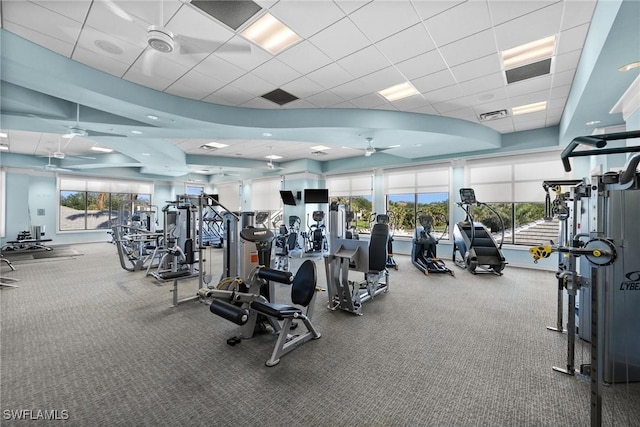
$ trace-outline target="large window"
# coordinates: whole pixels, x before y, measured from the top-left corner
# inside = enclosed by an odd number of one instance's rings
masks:
[[[372,174],[362,174],[333,176],[326,178],[326,183],[330,196],[330,202],[337,202],[345,205],[346,210],[353,213],[353,220],[350,225],[354,227],[358,233],[369,233],[371,225],[370,220],[373,212],[372,195]]]
[[[353,212],[353,221],[350,222],[349,227],[355,227],[356,232],[361,233],[369,233],[371,226],[371,218],[373,213],[372,200],[372,195],[366,195],[364,196],[334,196],[330,198],[330,203],[344,204],[347,212]]]
[[[59,178],[59,231],[94,230],[108,229],[117,217],[120,204],[125,200],[151,201],[151,184],[114,181],[95,181],[66,178]],[[137,190],[142,192],[133,192],[129,190]]]

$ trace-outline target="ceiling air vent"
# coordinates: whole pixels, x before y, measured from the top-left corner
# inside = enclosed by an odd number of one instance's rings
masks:
[[[315,151],[311,152],[312,155],[317,156],[322,156],[327,155],[327,153],[323,151]]]
[[[480,114],[478,117],[480,121],[487,121],[505,118],[508,116],[507,111],[504,109],[500,110],[499,110]]]
[[[505,71],[507,82],[509,84],[528,79],[548,74],[550,73],[551,65],[551,58],[547,59]]]
[[[202,145],[198,148],[208,151],[213,151],[217,150],[217,148],[210,145],[205,144],[203,145]]]
[[[276,89],[266,94],[262,95],[262,98],[266,99],[275,103],[279,105],[283,105],[296,100],[299,98],[281,89]]]

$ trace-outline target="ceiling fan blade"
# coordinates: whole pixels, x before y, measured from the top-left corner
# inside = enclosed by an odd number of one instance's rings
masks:
[[[111,137],[126,137],[126,135],[113,133],[100,132],[98,131],[87,130],[87,136],[92,137],[98,137],[102,136]]]
[[[129,22],[134,22],[135,20],[131,15],[126,12],[112,0],[101,0],[104,4],[107,9],[120,18]]]
[[[141,66],[143,74],[150,76],[154,76],[154,69],[157,64],[160,53],[154,49],[148,48],[142,54],[142,62]]]

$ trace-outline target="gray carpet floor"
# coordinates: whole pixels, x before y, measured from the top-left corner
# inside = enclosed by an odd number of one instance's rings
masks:
[[[323,335],[283,357],[279,365],[270,368],[265,366],[276,338],[262,334],[233,347],[224,343],[239,327],[210,313],[206,304],[193,301],[171,308],[171,283],[160,284],[143,273],[121,270],[113,244],[99,243],[73,246],[83,256],[21,263],[14,272],[2,263],[2,275],[19,278],[18,287],[0,289],[0,425],[59,425],[61,421],[9,421],[7,410],[65,410],[67,426],[522,426],[589,426],[589,383],[554,372],[550,366],[565,364],[566,336],[546,330],[545,326],[555,324],[555,276],[550,272],[507,267],[503,276],[472,275],[453,266],[457,275],[423,275],[411,265],[409,257],[395,255],[400,269],[391,271],[390,291],[365,304],[362,316],[326,310],[326,293],[318,295],[314,324]],[[640,387],[635,384],[605,387],[604,425],[640,426]],[[209,249],[206,264],[216,278],[221,272],[221,249]],[[194,294],[198,282],[185,280],[179,287],[180,298]],[[577,365],[589,361],[588,347],[580,342],[576,350]],[[323,258],[316,257],[319,286],[325,286]],[[284,301],[287,290],[280,285],[276,296]],[[302,260],[293,258],[293,271]]]

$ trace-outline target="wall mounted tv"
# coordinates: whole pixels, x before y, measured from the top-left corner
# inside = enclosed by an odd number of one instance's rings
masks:
[[[295,198],[293,192],[288,190],[281,190],[280,193],[281,198],[284,205],[288,205],[295,206],[296,204]]]
[[[328,189],[304,189],[304,203],[308,204],[311,203],[328,203],[329,201]]]

